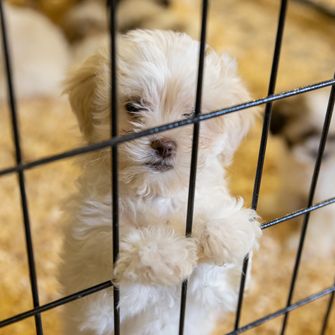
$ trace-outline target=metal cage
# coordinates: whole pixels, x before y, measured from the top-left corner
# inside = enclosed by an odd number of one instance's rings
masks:
[[[117,0],[110,0],[108,4],[110,23],[111,84],[111,138],[105,141],[77,148],[29,162],[25,162],[22,157],[20,133],[18,122],[15,94],[12,81],[11,60],[8,45],[6,22],[2,1],[0,1],[0,21],[8,89],[8,101],[10,109],[12,129],[15,146],[16,165],[11,167],[0,170],[0,177],[14,173],[18,177],[29,268],[30,282],[34,308],[0,321],[0,328],[31,317],[35,319],[36,335],[43,335],[43,328],[41,318],[41,314],[49,310],[104,289],[113,287],[114,293],[114,315],[115,335],[120,335],[120,311],[118,307],[119,297],[118,288],[110,281],[101,283],[44,305],[40,305],[38,292],[36,272],[25,183],[25,171],[40,166],[67,158],[110,147],[113,161],[112,172],[112,202],[113,238],[113,261],[117,260],[119,249],[118,185],[118,145],[122,143],[175,128],[193,124],[193,139],[186,225],[185,234],[189,237],[192,233],[193,208],[196,183],[197,161],[199,130],[200,123],[212,118],[221,117],[227,114],[241,112],[247,113],[249,108],[257,106],[265,105],[264,117],[252,201],[252,208],[257,209],[259,195],[272,111],[272,102],[326,87],[332,88],[330,94],[313,175],[311,182],[307,207],[262,224],[261,228],[265,229],[299,216],[304,218],[294,266],[291,277],[291,282],[285,307],[241,327],[240,323],[248,263],[248,256],[244,262],[241,279],[234,329],[228,335],[239,334],[245,332],[279,316],[284,316],[280,334],[285,334],[289,313],[294,310],[327,295],[329,299],[322,325],[321,334],[325,334],[334,298],[335,284],[323,290],[296,302],[292,304],[292,299],[299,270],[305,237],[311,212],[335,203],[335,196],[314,205],[313,200],[334,106],[335,98],[335,79],[331,79],[300,88],[276,94],[275,90],[286,16],[288,0],[281,0],[271,71],[268,87],[268,93],[266,97],[211,112],[207,114],[201,114],[201,103],[208,6],[208,0],[202,0],[201,28],[198,72],[196,93],[195,112],[192,118],[185,119],[135,133],[118,136],[117,121],[117,115],[116,48],[116,12]],[[182,285],[180,310],[179,335],[183,335],[187,302],[187,280]]]

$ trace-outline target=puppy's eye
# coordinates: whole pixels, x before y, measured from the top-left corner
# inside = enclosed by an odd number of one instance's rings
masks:
[[[125,106],[126,110],[130,113],[136,113],[145,109],[139,102],[127,102]]]

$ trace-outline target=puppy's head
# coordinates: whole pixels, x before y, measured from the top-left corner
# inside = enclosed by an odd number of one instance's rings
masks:
[[[118,46],[118,100],[119,131],[120,135],[139,131],[192,116],[194,112],[199,47],[199,43],[184,34],[170,32],[137,30],[119,37]],[[134,185],[139,193],[149,193],[155,189],[159,191],[187,185],[191,154],[193,126],[186,126],[148,137],[141,138],[127,143],[120,146],[120,162],[121,178],[130,185]],[[69,76],[66,87],[72,107],[78,119],[80,128],[87,142],[91,143],[110,138],[110,82],[109,55],[107,51],[102,50],[89,59]],[[217,156],[222,155],[223,161],[227,164],[251,125],[254,115],[253,111],[245,110],[206,121],[201,123],[200,130],[198,165],[199,172],[204,171],[211,173],[211,164]],[[219,55],[207,47],[205,65],[201,112],[206,113],[249,100],[249,94],[237,75],[235,62],[226,55]]]

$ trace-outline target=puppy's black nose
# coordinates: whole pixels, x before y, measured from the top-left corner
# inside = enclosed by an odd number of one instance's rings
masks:
[[[151,147],[156,151],[157,155],[165,159],[166,158],[170,158],[174,157],[176,153],[177,145],[175,141],[165,138],[160,138],[162,139],[153,140],[151,143]]]

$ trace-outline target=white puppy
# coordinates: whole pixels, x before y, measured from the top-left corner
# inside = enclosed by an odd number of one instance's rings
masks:
[[[213,330],[216,318],[224,312],[234,310],[243,259],[257,244],[260,231],[256,212],[243,207],[243,201],[230,195],[225,178],[225,168],[254,120],[254,112],[245,110],[201,123],[193,234],[192,238],[184,237],[193,127],[189,126],[132,141],[120,146],[120,251],[118,263],[113,270],[112,256],[111,187],[109,151],[94,153],[84,159],[78,194],[73,197],[67,212],[68,225],[64,247],[61,280],[66,295],[112,278],[118,282],[121,292],[120,310],[122,335],[170,335],[178,333],[178,326],[181,282],[190,277],[185,330],[186,335],[207,335]],[[194,109],[197,66],[199,43],[184,34],[168,32],[139,30],[120,37],[118,51],[119,125],[120,135],[193,116]],[[86,142],[90,143],[109,138],[110,90],[109,54],[102,50],[90,58],[68,78],[66,89]],[[234,61],[208,48],[206,52],[202,112],[206,113],[250,99],[248,93],[237,75]],[[113,335],[113,295],[110,289],[66,305],[65,315],[65,334]]]
[[[282,186],[278,202],[279,206],[278,211],[287,212],[301,208],[306,206],[313,172],[317,155],[329,97],[329,89],[324,89],[281,101],[274,104],[274,116],[271,127],[273,133],[281,135],[287,144],[288,154],[280,167]],[[312,213],[305,247],[308,257],[313,256],[327,257],[335,254],[335,205],[330,205]],[[335,196],[334,182],[335,178],[335,123],[334,118],[331,123],[316,190],[313,202],[319,202]],[[292,240],[296,248],[298,236],[294,236]]]

